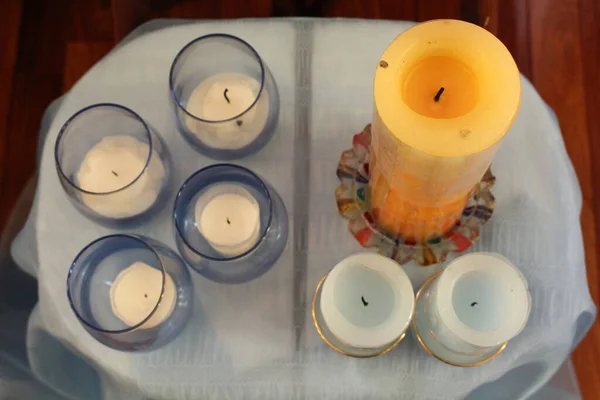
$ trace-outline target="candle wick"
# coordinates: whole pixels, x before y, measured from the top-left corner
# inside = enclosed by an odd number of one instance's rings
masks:
[[[230,104],[230,101],[227,95],[228,90],[229,89],[225,88],[224,93],[223,93],[225,98],[228,104],[229,102]]]
[[[227,224],[231,224],[230,219],[228,218],[226,218]]]
[[[144,297],[147,298],[148,297],[147,294],[144,294]]]
[[[478,304],[477,302],[473,302],[472,304],[471,302],[471,307],[472,307]]]
[[[241,126],[243,123],[243,121],[241,120],[237,120],[236,122],[237,126]]]
[[[114,176],[118,177],[118,175],[115,171],[111,171]]]
[[[363,296],[361,296],[361,300],[364,306],[368,306],[369,303],[365,300]]]
[[[437,93],[434,98],[434,101],[437,102],[439,101],[441,96],[445,89],[443,88],[445,87],[441,87]]]

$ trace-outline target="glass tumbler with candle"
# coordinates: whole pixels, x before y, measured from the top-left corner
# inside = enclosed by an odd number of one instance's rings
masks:
[[[170,161],[167,149],[159,138],[139,115],[126,107],[116,104],[104,103],[86,107],[75,114],[64,124],[58,136],[55,147],[55,159],[57,172],[61,183],[68,196],[79,210],[87,216],[103,224],[117,225],[141,220],[163,205],[168,196],[168,190],[170,171]]]
[[[77,255],[70,268],[67,280],[67,294],[72,310],[85,329],[98,341],[117,350],[128,351],[146,351],[158,348],[175,338],[185,326],[191,314],[193,302],[193,288],[188,270],[183,261],[175,252],[159,242],[143,236],[124,234],[117,234],[99,238],[88,245]]]
[[[266,182],[253,172],[243,167],[231,164],[216,164],[200,170],[189,177],[181,187],[176,197],[173,216],[176,243],[182,257],[195,270],[205,277],[214,281],[225,283],[243,283],[259,277],[270,269],[282,253],[286,244],[288,235],[288,220],[286,208],[278,193]]]
[[[279,97],[276,84],[267,66],[253,47],[242,39],[228,34],[212,34],[198,38],[185,45],[173,61],[170,72],[170,90],[180,132],[195,149],[215,159],[232,159],[246,156],[259,150],[269,141],[273,134],[277,123],[279,111]]]

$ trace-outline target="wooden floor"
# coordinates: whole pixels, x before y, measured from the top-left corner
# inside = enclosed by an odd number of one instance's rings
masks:
[[[592,0],[294,0],[201,0],[197,1],[159,0],[1,0],[0,9],[0,230],[5,224],[19,194],[28,179],[34,174],[37,135],[42,112],[51,101],[67,91],[87,70],[137,25],[154,18],[185,18],[204,19],[250,17],[290,16],[352,17],[415,20],[421,21],[438,18],[457,18],[484,25],[504,42],[515,58],[523,74],[531,80],[545,100],[557,112],[568,151],[574,163],[583,192],[582,226],[584,235],[589,285],[596,304],[600,298],[598,242],[600,235],[600,114],[600,0]],[[600,399],[600,328],[597,324],[573,355],[578,377],[585,399]]]

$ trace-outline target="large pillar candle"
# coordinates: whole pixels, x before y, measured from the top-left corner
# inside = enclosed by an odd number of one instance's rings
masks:
[[[414,26],[396,38],[386,50],[381,58],[375,75],[374,90],[375,108],[372,127],[371,166],[369,199],[373,215],[380,227],[392,235],[416,241],[424,241],[440,236],[450,229],[459,218],[473,188],[485,173],[504,136],[517,116],[521,98],[520,75],[514,60],[504,45],[488,31],[473,24],[454,20],[434,20]]]

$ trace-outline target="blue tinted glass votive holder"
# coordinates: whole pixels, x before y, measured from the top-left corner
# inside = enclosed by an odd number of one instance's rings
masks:
[[[272,137],[277,123],[279,112],[279,96],[276,84],[267,66],[253,47],[242,39],[228,34],[209,34],[195,39],[182,48],[173,61],[169,78],[172,103],[180,132],[194,149],[214,159],[227,160],[244,157],[261,149]]]
[[[223,283],[243,283],[257,278],[267,272],[277,260],[284,250],[288,235],[288,220],[287,211],[281,198],[271,185],[261,179],[258,175],[246,168],[231,164],[215,164],[198,171],[188,178],[177,194],[173,214],[175,238],[180,253],[186,262],[196,271],[208,279]]]
[[[77,112],[64,124],[58,136],[55,147],[55,163],[59,179],[70,200],[84,215],[104,225],[117,226],[141,222],[165,204],[169,194],[170,172],[170,158],[167,149],[158,136],[138,114],[124,106],[108,103],[90,105]]]
[[[67,294],[72,310],[84,328],[98,341],[114,349],[125,351],[146,351],[153,350],[164,345],[176,337],[185,326],[191,314],[193,299],[193,288],[189,272],[182,259],[173,251],[155,240],[142,236],[126,234],[117,234],[99,238],[88,245],[77,255],[70,268],[67,280]]]

